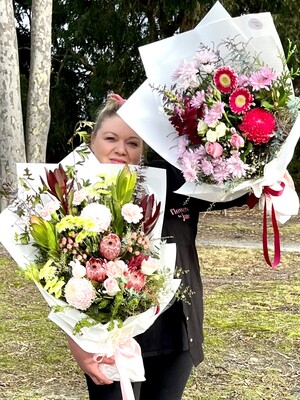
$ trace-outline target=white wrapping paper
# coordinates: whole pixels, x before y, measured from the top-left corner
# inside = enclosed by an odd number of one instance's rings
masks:
[[[178,136],[163,110],[158,93],[152,90],[150,85],[157,87],[161,85],[169,86],[173,83],[171,79],[172,74],[183,59],[190,59],[201,43],[211,47],[220,44],[225,38],[238,36],[238,40],[248,43],[247,48],[251,54],[255,54],[270,67],[281,73],[283,68],[279,53],[283,54],[283,48],[270,13],[250,14],[232,18],[218,1],[199,24],[193,30],[141,47],[140,52],[148,79],[135,91],[118,112],[121,117],[138,133],[149,146],[175,167],[179,168],[177,150]],[[256,180],[246,180],[230,191],[216,185],[189,183],[185,183],[176,193],[215,202],[228,201],[239,197],[253,189],[256,196],[260,197],[264,186],[272,187],[282,180],[286,169],[293,156],[294,149],[299,139],[300,133],[300,118],[298,117],[290,134],[277,157],[264,167],[264,177]],[[285,215],[282,220],[289,216],[297,214],[299,209],[299,200],[295,191],[286,188],[284,195],[275,199],[276,216]],[[222,56],[226,57],[225,48]],[[290,200],[286,202],[287,195]]]

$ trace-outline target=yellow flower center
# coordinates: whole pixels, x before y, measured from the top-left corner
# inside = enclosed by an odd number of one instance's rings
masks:
[[[223,87],[229,87],[231,84],[231,80],[229,76],[229,75],[224,73],[220,75],[220,82]]]
[[[243,95],[239,95],[236,97],[235,104],[239,107],[241,107],[245,105],[246,101],[245,96]]]

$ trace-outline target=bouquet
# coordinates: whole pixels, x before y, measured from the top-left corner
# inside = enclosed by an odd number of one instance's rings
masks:
[[[210,11],[193,30],[141,47],[140,52],[148,78],[127,101],[118,113],[148,144],[164,158],[183,172],[186,182],[176,193],[213,202],[229,201],[251,192],[251,207],[256,201],[264,211],[264,230],[266,215],[271,213],[274,230],[277,237],[274,243],[279,243],[276,221],[283,223],[299,211],[299,198],[285,173],[300,135],[299,98],[294,96],[291,81],[300,71],[288,71],[287,63],[294,51],[292,44],[286,58],[270,13],[253,14],[232,18],[218,1]],[[267,254],[266,232],[264,232],[264,247]],[[140,119],[134,118],[138,112]]]
[[[49,317],[56,323],[86,351],[109,356],[115,355],[116,364],[106,372],[113,380],[121,380],[121,387],[125,397],[132,398],[130,380],[144,380],[142,361],[138,345],[132,338],[146,330],[164,309],[174,295],[179,283],[174,277],[175,247],[162,244],[151,235],[161,214],[161,208],[165,200],[158,201],[141,180],[142,172],[126,165],[120,170],[120,166],[101,165],[88,153],[88,159],[76,167],[60,164],[52,170],[46,167],[44,175],[39,167],[31,173],[31,165],[27,166],[20,177],[21,189],[18,200],[12,207],[1,214],[2,226],[10,226],[8,237],[14,236],[15,244],[2,234],[1,241],[19,263],[21,258],[15,255],[17,247],[25,258],[21,263],[27,277],[33,280],[52,309]],[[124,365],[124,347],[129,353],[128,372],[117,365]],[[85,175],[95,170],[99,171],[92,181],[85,179]],[[80,149],[78,153],[87,156],[87,149]],[[109,174],[109,167],[119,170]]]
[[[279,73],[260,62],[257,55],[252,58],[243,42],[239,43],[237,38],[224,40],[215,49],[201,44],[191,59],[182,61],[172,75],[175,84],[170,87],[153,88],[162,96],[163,108],[178,136],[178,164],[187,182],[205,183],[220,186],[227,192],[246,179],[258,179],[264,175],[264,166],[275,158],[295,123],[300,107],[300,99],[293,97],[291,81],[300,71],[289,71],[286,65],[294,50],[291,46],[286,61],[282,54],[283,71]],[[222,56],[222,46],[229,50],[226,60]]]

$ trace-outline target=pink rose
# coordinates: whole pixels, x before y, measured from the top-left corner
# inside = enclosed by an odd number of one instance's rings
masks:
[[[106,276],[106,266],[105,261],[99,258],[92,257],[87,261],[86,266],[86,275],[88,279],[98,282],[102,282],[105,280]]]
[[[128,288],[131,288],[138,292],[140,292],[144,287],[146,283],[146,278],[144,274],[139,270],[138,270],[130,273],[129,273],[128,277],[129,279],[126,284],[125,286]]]
[[[115,278],[122,277],[127,270],[128,270],[127,266],[124,261],[120,260],[116,260],[114,261],[110,261],[106,264],[106,268],[107,276]]]
[[[119,236],[111,233],[104,237],[103,238],[100,243],[100,251],[103,256],[108,260],[112,260],[119,256],[121,249],[121,242]]]
[[[141,267],[141,271],[146,275],[150,275],[154,273],[158,268],[159,267],[158,260],[151,257],[150,257],[146,260],[145,258],[142,262]]]
[[[103,285],[106,290],[103,292],[106,293],[110,296],[115,296],[117,292],[121,290],[116,280],[117,279],[111,278],[107,278],[103,283]]]
[[[236,133],[234,133],[231,137],[230,142],[231,146],[239,150],[239,148],[244,146],[244,141],[243,137]]]
[[[223,152],[223,148],[219,143],[215,142],[207,142],[205,145],[205,149],[207,153],[208,154],[212,156],[214,158],[220,157],[221,156]]]

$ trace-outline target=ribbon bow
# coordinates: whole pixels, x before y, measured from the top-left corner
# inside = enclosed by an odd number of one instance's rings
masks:
[[[117,346],[114,354],[115,364],[111,365],[102,363],[98,366],[104,374],[113,380],[120,381],[122,396],[122,400],[135,400],[135,398],[131,382],[145,381],[144,372],[144,367],[141,353],[141,349],[137,341],[132,338],[127,338],[127,339],[120,341]]]
[[[275,211],[271,196],[282,196],[285,186],[285,182],[280,182],[281,190],[275,190],[268,186],[264,187],[262,192],[264,195],[264,203],[263,226],[263,232],[262,236],[263,242],[263,252],[265,260],[270,267],[273,268],[277,267],[280,262],[281,257],[280,240],[279,230],[278,228]],[[268,237],[267,214],[267,196],[271,202],[271,218],[273,230],[274,244],[274,259],[272,263],[269,256],[268,241]],[[259,199],[253,193],[248,197],[247,203],[250,209],[251,209],[258,203]]]

